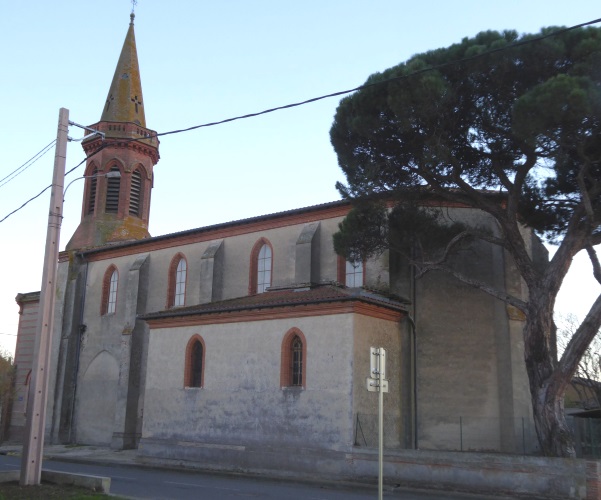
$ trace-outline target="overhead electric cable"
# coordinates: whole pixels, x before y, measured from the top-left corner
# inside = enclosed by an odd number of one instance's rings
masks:
[[[298,102],[267,109],[259,112],[251,113],[222,120],[198,125],[182,129],[158,133],[149,137],[157,137],[185,132],[201,128],[209,127],[248,118],[259,116],[281,110],[300,106],[333,97],[339,96],[368,88],[386,84],[392,82],[406,79],[432,71],[457,64],[467,62],[499,52],[511,49],[516,47],[533,43],[552,37],[583,27],[599,23],[601,22],[600,18],[566,28],[563,28],[541,36],[532,38],[494,49],[455,61],[451,61],[419,70],[409,74],[391,78],[377,82],[362,85],[351,89],[339,91]],[[143,139],[128,139],[136,141]]]
[[[5,216],[4,218],[0,219],[0,223],[2,222],[15,213],[19,211],[26,206],[26,205],[40,196],[47,190],[52,187],[52,184],[43,189],[42,191],[33,197],[28,200],[24,203],[18,208],[14,210]]]
[[[26,170],[48,152],[55,143],[57,139],[55,139],[51,142],[22,165],[10,173],[0,180],[0,187],[4,186],[19,175]]]
[[[22,209],[28,204],[36,199],[43,194],[43,193],[53,186],[51,185],[46,186],[42,191],[28,200],[19,207],[11,212],[1,219],[0,220],[0,224],[12,215],[16,213]],[[65,176],[69,175],[72,172],[81,166],[85,162],[106,147],[106,144],[104,144],[95,151],[90,155],[83,159],[82,161],[65,173]]]
[[[362,85],[354,88],[335,92],[298,102],[267,109],[262,111],[247,114],[176,130],[160,133],[153,134],[139,138],[121,138],[120,141],[125,142],[142,141],[150,138],[176,134],[223,124],[248,118],[259,116],[281,110],[297,107],[329,98],[339,96],[372,87],[387,84],[391,82],[408,79],[418,75],[457,64],[467,62],[487,56],[491,54],[511,49],[516,47],[533,43],[549,38],[580,28],[599,23],[601,22],[600,18],[566,28],[563,28],[541,36],[532,38],[494,49],[461,59],[444,63],[419,70],[408,74],[395,77],[377,82]],[[30,202],[38,197],[52,185],[46,187],[43,191],[26,202],[22,206],[10,213],[2,219],[0,219],[0,223],[13,214],[17,212]],[[66,173],[66,176],[81,165],[89,158],[94,155],[106,146],[104,145]]]

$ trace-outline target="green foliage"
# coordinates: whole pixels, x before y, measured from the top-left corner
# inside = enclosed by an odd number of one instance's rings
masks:
[[[335,251],[349,261],[362,261],[391,248],[408,257],[413,255],[417,249],[421,258],[431,258],[455,236],[467,229],[460,223],[447,223],[438,208],[424,208],[414,201],[398,203],[389,212],[384,203],[375,201],[364,201],[357,204],[339,225],[339,230],[333,237]]]
[[[457,222],[451,223],[445,218],[441,210],[433,207],[427,208],[421,207],[415,203],[398,203],[389,214],[388,218],[391,229],[389,240],[391,247],[408,257],[419,258],[423,260],[434,260],[453,238],[463,232],[467,231],[465,225]],[[464,244],[469,243],[473,238],[467,237],[463,240]]]
[[[13,387],[14,367],[15,369],[13,358],[8,353],[0,351],[0,401],[5,402],[7,397],[12,396]]]
[[[334,248],[336,252],[347,260],[353,262],[360,262],[386,249],[388,237],[388,230],[386,208],[383,204],[375,202],[373,203],[362,203],[351,210],[347,216],[339,225],[339,231],[333,235]]]
[[[393,78],[401,78],[361,90],[341,101],[331,130],[331,140],[346,178],[346,184],[337,186],[344,197],[353,198],[385,192],[396,192],[427,185],[439,192],[453,190],[468,201],[474,199],[477,190],[502,190],[518,196],[522,219],[546,237],[560,239],[581,195],[576,178],[583,165],[588,165],[586,181],[596,212],[601,206],[598,183],[601,178],[601,28],[580,28],[528,44],[513,44],[533,39],[535,35],[518,36],[515,31],[483,32],[449,47],[417,55],[406,62],[369,77],[366,83],[384,82]],[[506,49],[469,59],[476,55],[500,48]],[[557,28],[545,28],[540,35],[552,33]]]
[[[403,245],[413,245],[422,255],[411,254],[419,276],[431,271],[446,271],[458,279],[518,308],[525,316],[523,335],[525,365],[530,381],[534,420],[543,454],[572,457],[574,450],[563,414],[556,404],[601,323],[601,297],[594,303],[560,360],[556,360],[550,342],[555,330],[551,317],[557,294],[574,256],[586,248],[597,279],[601,283],[601,264],[594,247],[601,243],[601,28],[569,29],[546,28],[538,35],[519,35],[513,31],[480,33],[457,44],[418,55],[367,80],[371,85],[340,101],[330,135],[347,183],[336,184],[344,199],[385,199],[395,209],[362,217],[353,212],[340,227],[336,249],[342,255],[364,255],[389,245],[403,252]],[[468,234],[508,251],[529,292],[527,296],[513,296],[469,275],[469,270],[456,269],[448,258],[465,243]],[[429,208],[432,202],[438,206],[465,206],[480,209],[494,221],[494,234],[452,226],[448,217],[441,218]],[[533,255],[529,231],[522,231],[524,224],[560,246],[548,266],[541,266]],[[406,201],[408,193],[422,195],[413,206]],[[369,209],[359,208],[357,212],[367,214]],[[372,232],[365,224],[377,224]]]

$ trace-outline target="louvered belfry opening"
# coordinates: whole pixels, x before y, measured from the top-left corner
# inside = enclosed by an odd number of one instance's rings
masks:
[[[106,213],[117,213],[119,204],[120,185],[121,177],[108,177],[107,180],[106,207],[105,209]],[[120,172],[119,167],[112,167],[110,171],[113,172]]]
[[[90,184],[87,214],[93,214],[95,206],[97,189],[97,177],[98,171],[95,167],[91,174]]]
[[[135,170],[132,175],[131,180],[130,200],[129,207],[129,215],[140,216],[140,208],[142,204],[142,178],[141,174],[139,170]]]

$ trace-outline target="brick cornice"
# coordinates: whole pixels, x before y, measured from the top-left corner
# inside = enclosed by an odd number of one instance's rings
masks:
[[[113,247],[91,248],[82,252],[88,261],[98,261],[120,257],[137,253],[142,253],[182,246],[247,234],[314,222],[329,219],[346,216],[352,207],[351,202],[341,200],[320,205],[302,208],[279,213],[260,216],[253,218],[223,223],[211,226],[198,228],[176,233],[159,236],[145,240],[134,241]],[[425,206],[435,206],[451,208],[472,208],[458,202],[436,199],[438,200],[422,200],[421,203]],[[389,207],[394,206],[395,201],[387,201]]]
[[[293,318],[342,314],[359,314],[374,318],[397,322],[401,320],[404,315],[402,311],[395,310],[359,301],[344,301],[346,302],[299,305],[276,308],[268,308],[249,310],[198,314],[182,316],[175,316],[151,319],[146,319],[151,329],[169,328],[258,321],[264,321]]]
[[[260,217],[255,220],[242,220],[183,232],[136,242],[131,244],[113,248],[104,248],[83,252],[88,261],[97,261],[115,258],[136,253],[143,253],[220,239],[289,226],[303,224],[331,218],[342,217],[346,215],[351,208],[350,204],[342,203],[320,209],[297,213],[285,213],[281,215],[265,216]]]

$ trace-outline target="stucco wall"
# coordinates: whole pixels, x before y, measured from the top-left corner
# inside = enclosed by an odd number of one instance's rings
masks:
[[[370,362],[369,355],[370,347],[383,347],[387,350],[386,373],[386,378],[389,384],[389,392],[384,394],[384,446],[388,448],[397,448],[401,446],[403,433],[401,415],[401,385],[405,382],[401,378],[401,340],[399,323],[356,315],[354,327],[353,401],[353,410],[355,421],[356,445],[370,447],[377,446],[378,426],[378,392],[367,392],[366,380],[370,373]]]
[[[299,319],[299,323],[313,322],[307,331],[298,324],[250,322],[150,332],[149,362],[145,362],[147,330],[134,316],[167,308],[168,270],[173,257],[180,251],[187,258],[186,306],[201,302],[201,259],[210,246],[219,245],[219,258],[214,261],[218,298],[225,299],[248,295],[251,250],[260,237],[269,240],[273,248],[273,285],[291,285],[299,274],[321,282],[337,280],[337,259],[331,239],[342,216],[322,219],[310,239],[311,251],[297,252],[299,238],[307,223],[260,225],[256,231],[214,234],[220,237],[190,244],[161,245],[144,253],[144,245],[132,247],[130,255],[100,259],[97,255],[87,263],[82,339],[79,360],[75,427],[86,442],[106,444],[108,430],[94,429],[85,417],[98,403],[107,416],[115,410],[114,433],[129,425],[124,415],[138,413],[135,427],[141,425],[143,409],[146,438],[184,439],[184,435],[206,441],[235,439],[228,422],[237,405],[247,408],[273,408],[264,416],[278,431],[263,435],[262,415],[238,415],[234,421],[246,441],[257,442],[302,439],[286,431],[285,418],[293,412],[310,413],[323,405],[327,416],[345,406],[344,424],[337,422],[338,434],[325,436],[322,444],[354,442],[357,414],[374,415],[371,395],[365,389],[368,346],[385,341],[395,353],[389,361],[389,378],[393,391],[386,396],[388,427],[387,447],[414,446],[411,428],[416,420],[419,448],[459,449],[460,433],[477,438],[477,449],[496,449],[520,430],[518,418],[528,418],[529,401],[520,340],[521,322],[501,302],[442,273],[433,273],[416,282],[414,294],[408,263],[387,252],[366,263],[366,285],[386,289],[390,277],[392,290],[415,301],[411,309],[417,326],[417,413],[413,407],[412,333],[407,322],[402,328],[360,316],[337,331],[329,316]],[[316,392],[309,372],[305,391],[279,389],[280,340],[292,325],[306,332],[309,351],[316,346],[315,334],[332,340],[350,334],[349,372],[336,383],[345,384],[344,392],[334,383],[341,372],[329,370],[331,363],[321,362],[319,379],[339,388]],[[479,242],[454,259],[456,268],[472,277],[522,295],[523,284],[505,253]],[[183,389],[184,346],[194,332],[203,336],[207,349],[204,389]],[[90,377],[92,364],[103,352],[115,362],[102,364],[106,370],[105,385],[118,380],[117,395],[92,401],[81,398],[100,382]],[[116,314],[101,315],[102,280],[111,263],[119,269],[119,285]],[[473,209],[446,208],[445,217],[496,230],[490,218]],[[128,290],[132,265],[146,255],[138,292]],[[174,437],[162,422],[175,422],[183,434]],[[78,336],[80,316],[64,314]],[[258,351],[276,360],[275,365],[260,364]],[[322,425],[310,417],[300,434]],[[68,357],[73,358],[80,339],[73,337]],[[298,254],[312,271],[299,272]],[[138,347],[129,354],[133,340],[132,331],[138,331]],[[204,408],[201,415],[182,410],[196,405]],[[215,374],[228,389],[224,392],[216,389]],[[133,378],[128,382],[130,363],[135,357]],[[309,356],[308,369],[323,353]],[[207,427],[195,421],[197,417],[212,424]],[[108,385],[93,390],[110,393]],[[239,399],[242,388],[246,399]],[[203,297],[212,296],[204,289]]]
[[[30,384],[30,375],[32,367],[36,329],[39,306],[39,293],[32,300],[23,302],[21,308],[18,327],[18,335],[15,353],[16,366],[15,385],[15,394],[12,407],[9,437],[12,441],[22,439],[25,425],[27,402]]]
[[[260,443],[265,446],[295,446],[337,449],[347,449],[352,443],[353,426],[351,401],[352,383],[353,331],[351,314],[339,315],[190,327],[150,330],[142,443],[145,439],[211,443],[222,445]],[[306,388],[280,388],[281,342],[292,326],[302,330],[307,343]],[[184,388],[184,363],[186,344],[195,333],[201,335],[206,345],[203,388]]]
[[[76,364],[77,374],[77,386],[75,392],[74,422],[75,438],[79,443],[92,444],[110,444],[113,432],[123,432],[123,422],[115,422],[117,405],[121,399],[127,398],[127,390],[129,375],[131,333],[135,326],[135,317],[139,296],[131,281],[131,270],[136,264],[139,254],[112,260],[108,262],[102,261],[89,264],[87,273],[86,299],[83,317],[83,325],[79,350],[79,358]],[[111,264],[116,266],[119,274],[116,309],[114,314],[101,314],[102,286],[105,273]],[[120,379],[125,390],[119,391]],[[121,401],[121,406],[126,405],[125,401]],[[145,289],[141,292],[145,294],[149,291]]]
[[[273,262],[272,285],[277,286],[293,284],[295,280],[296,243],[306,224],[291,225],[231,236],[223,240],[223,263],[219,270],[222,289],[219,295],[223,300],[248,295],[251,251],[254,245],[260,238],[266,238],[273,246]],[[209,246],[218,239],[191,244],[179,245],[152,251],[149,257],[149,286],[152,292],[148,294],[145,312],[161,311],[167,307],[168,272],[171,261],[176,254],[180,252],[185,256],[187,262],[186,305],[199,304],[201,257]],[[312,254],[317,262],[311,262],[317,281],[335,281],[337,277],[337,257],[333,249],[332,236],[342,218],[337,217],[320,221],[315,238],[316,251]],[[88,281],[88,290],[92,295],[92,300],[97,301],[99,311],[103,273],[111,264],[115,264],[120,271],[136,258],[133,254],[129,256],[91,262]],[[371,282],[385,282],[387,278],[387,258],[380,258],[367,266],[366,271],[367,279]]]
[[[415,312],[417,328],[418,438],[420,449],[452,449],[500,450],[507,446],[507,451],[523,451],[522,430],[530,432],[531,428],[527,387],[522,355],[520,361],[519,325],[511,325],[507,309],[503,303],[484,292],[462,283],[448,274],[434,271],[416,282]],[[466,276],[501,290],[515,280],[515,268],[505,265],[508,254],[489,244],[477,241],[451,261],[453,268]],[[496,228],[489,216],[477,211],[466,209],[448,209],[448,217],[475,226],[486,227],[495,234]],[[519,297],[522,290],[516,289]]]
[[[81,395],[97,389],[98,380],[93,381],[87,374],[93,361],[103,352],[113,358],[118,367],[117,379],[122,379],[128,365],[123,353],[123,342],[130,342],[122,336],[133,329],[131,310],[140,313],[164,310],[167,306],[168,272],[173,257],[181,252],[187,260],[186,306],[200,302],[201,258],[210,245],[222,241],[220,250],[221,254],[216,271],[220,276],[213,285],[221,287],[215,295],[225,299],[248,295],[251,249],[260,238],[268,239],[273,248],[273,265],[272,282],[274,286],[293,284],[295,277],[296,244],[306,224],[293,225],[234,235],[223,240],[211,240],[155,250],[147,254],[145,279],[137,296],[126,289],[129,270],[144,252],[103,260],[92,260],[87,264],[86,293],[83,321],[85,328],[80,346],[76,404],[75,404],[77,440],[91,444],[106,443],[108,425],[94,424],[83,417],[96,407],[107,419],[124,396],[123,388],[117,397],[104,397],[93,400]],[[331,235],[336,230],[341,217],[320,221],[312,243],[315,248],[308,263],[312,268],[310,275],[320,281],[333,281],[337,279],[337,257],[334,252]],[[101,315],[102,285],[106,270],[112,265],[116,266],[119,276],[116,310],[114,314]],[[387,258],[381,258],[367,266],[367,275],[381,281],[388,271],[380,272],[387,264]],[[304,404],[323,404],[313,401],[315,397],[288,391],[285,395],[292,405],[297,400],[308,400]],[[180,395],[188,400],[209,397],[193,395],[194,391],[184,392]],[[249,339],[255,327],[251,324],[242,328],[239,324],[234,330],[244,329]],[[139,387],[143,387],[144,382],[140,377],[147,364],[137,366]],[[110,369],[105,382],[112,386],[115,377]],[[140,409],[148,404],[140,394]],[[101,393],[110,394],[111,388],[103,386]],[[276,398],[281,398],[284,393],[279,391]],[[117,427],[122,427],[117,414]],[[327,397],[324,405],[332,403]],[[146,408],[145,419],[150,414]]]

